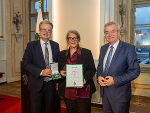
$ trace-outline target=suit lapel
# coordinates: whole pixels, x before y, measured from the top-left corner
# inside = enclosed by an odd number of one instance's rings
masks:
[[[103,48],[102,55],[102,61],[103,61],[107,51],[109,46],[109,45],[108,43],[104,49]]]
[[[41,61],[41,65],[44,66],[45,66],[45,62],[42,50],[40,42],[40,40],[38,40],[37,43],[37,47],[39,54],[38,52],[39,56],[38,56],[40,60],[38,61]]]
[[[55,51],[53,43],[49,40],[52,52],[52,58],[54,63],[55,59],[54,61],[55,54],[54,56]]]
[[[119,41],[119,43],[113,57],[111,62],[109,70],[110,69],[111,69],[113,65],[114,67],[116,61],[117,60],[121,50],[123,49],[121,49],[122,47],[122,41]]]
[[[103,64],[106,65],[102,62],[104,62],[104,58],[108,49],[109,45],[110,44],[106,44],[106,47],[105,45],[103,49],[101,48],[100,56],[99,61],[99,62],[101,66],[101,71],[102,73],[104,69],[103,68]]]
[[[82,58],[83,53],[82,55],[83,49],[81,47],[81,54],[77,54],[77,59],[76,63],[78,64],[82,64],[81,63],[83,59]]]
[[[81,63],[82,61],[81,55],[78,54],[77,57],[77,64]],[[81,54],[82,54],[82,53],[81,52]]]
[[[101,55],[100,61],[101,60],[100,62],[103,63],[101,65],[103,65],[104,59],[105,56],[109,46],[109,44],[107,44],[102,50]],[[103,67],[104,66],[102,66],[102,67]]]

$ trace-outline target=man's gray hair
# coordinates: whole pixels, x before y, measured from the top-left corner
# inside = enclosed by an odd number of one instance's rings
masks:
[[[48,19],[44,19],[44,20],[40,22],[39,26],[39,30],[41,26],[43,24],[50,24],[48,25],[52,26],[53,29],[53,25]]]
[[[117,26],[117,30],[120,31],[120,25],[117,23],[113,21],[109,22],[104,25],[104,31],[106,27],[112,25],[116,25]]]

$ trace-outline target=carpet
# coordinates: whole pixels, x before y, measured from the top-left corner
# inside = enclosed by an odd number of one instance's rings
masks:
[[[61,108],[61,113],[67,113],[66,110],[66,108]]]
[[[21,113],[21,99],[14,97],[3,95],[0,94],[0,97],[4,98],[4,100],[0,100],[0,113]]]
[[[2,100],[0,100],[0,113],[21,113],[21,99],[19,98],[8,96],[0,94],[0,98],[5,98]],[[64,111],[66,111],[66,108],[61,108],[61,113],[68,113]]]

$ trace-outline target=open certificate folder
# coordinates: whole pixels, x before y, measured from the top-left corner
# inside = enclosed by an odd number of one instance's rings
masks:
[[[67,64],[66,67],[66,87],[83,87],[83,65],[81,64]]]

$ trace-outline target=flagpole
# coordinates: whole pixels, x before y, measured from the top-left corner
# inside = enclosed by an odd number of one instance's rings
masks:
[[[42,0],[40,0],[40,9],[42,6]]]
[[[40,40],[39,31],[39,25],[42,20],[43,22],[42,11],[42,0],[40,0],[40,7],[38,13],[36,26],[35,39],[36,40]]]
[[[42,11],[42,0],[40,0],[40,7]]]

